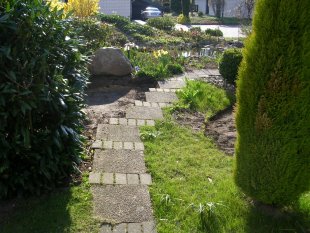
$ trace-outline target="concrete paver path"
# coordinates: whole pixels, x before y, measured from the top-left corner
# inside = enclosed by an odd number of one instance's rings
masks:
[[[139,126],[154,126],[157,119],[163,119],[163,115],[161,107],[165,107],[174,102],[177,101],[176,90],[183,87],[186,83],[184,78],[193,79],[201,79],[212,80],[214,76],[218,76],[218,70],[199,70],[174,77],[167,81],[158,83],[159,88],[150,88],[146,95],[146,101],[135,101],[134,105],[127,108],[126,115],[124,118],[110,118],[107,124],[99,124],[97,128],[96,140],[91,147],[95,150],[93,165],[93,170],[89,176],[89,180],[94,200],[94,214],[101,220],[102,224],[100,231],[102,233],[156,233],[156,224],[154,220],[149,191],[148,186],[152,184],[151,176],[147,171],[144,160],[144,146],[140,139]]]

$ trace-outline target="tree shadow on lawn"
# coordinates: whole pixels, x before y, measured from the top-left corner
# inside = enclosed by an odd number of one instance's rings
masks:
[[[0,220],[0,232],[7,233],[58,233],[67,232],[72,222],[69,212],[68,205],[72,197],[70,189],[67,189],[59,191],[59,190],[47,195],[41,197],[25,199],[20,199],[9,202],[13,210],[6,209],[6,213],[3,214],[7,216],[2,216]],[[0,212],[0,216],[2,215]]]
[[[263,206],[257,206],[259,207],[253,205],[250,209],[248,215],[247,215],[245,232],[250,233],[265,233],[269,232],[276,233],[290,232],[297,233],[306,233],[310,232],[310,227],[309,216],[296,209],[292,209],[286,212],[281,212],[277,210],[270,207]]]
[[[254,205],[250,203],[246,200],[243,200],[249,203],[244,206],[237,206],[241,203],[229,203],[233,205],[225,206],[220,206],[214,207],[213,211],[204,211],[199,217],[200,219],[198,228],[199,232],[222,233],[230,232],[243,233],[283,233],[287,232],[298,233],[310,233],[310,227],[309,214],[306,214],[307,210],[301,210],[297,205],[286,210],[281,211],[277,209],[260,205]],[[234,205],[235,209],[231,209]],[[308,208],[306,204],[305,208]]]

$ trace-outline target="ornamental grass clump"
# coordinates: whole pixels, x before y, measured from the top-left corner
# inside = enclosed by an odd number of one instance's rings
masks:
[[[52,10],[41,0],[8,0],[0,3],[0,29],[1,33],[0,42],[0,74],[0,162],[0,199],[18,195],[38,194],[50,190],[68,180],[73,172],[77,171],[82,151],[82,139],[81,135],[83,114],[81,110],[84,105],[83,99],[88,75],[86,64],[87,60],[78,50],[83,43],[72,30],[70,22],[64,18],[62,11]]]
[[[310,1],[294,0],[259,0],[256,5],[256,11],[254,15],[253,32],[247,41],[243,54],[244,58],[239,69],[239,77],[237,81],[237,101],[236,122],[237,126],[236,163],[235,179],[237,184],[247,195],[260,202],[271,205],[280,206],[287,205],[297,200],[301,194],[309,190],[310,182],[310,74]]]

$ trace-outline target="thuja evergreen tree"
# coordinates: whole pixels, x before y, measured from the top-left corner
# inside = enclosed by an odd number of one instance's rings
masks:
[[[237,83],[237,102],[236,121],[238,134],[236,148],[236,163],[235,180],[245,193],[254,199],[266,204],[282,206],[288,204],[297,199],[301,194],[309,189],[310,181],[310,41],[310,1],[300,0],[258,0],[256,6],[253,24],[253,33],[247,41],[243,54],[244,58],[239,71],[239,77]]]

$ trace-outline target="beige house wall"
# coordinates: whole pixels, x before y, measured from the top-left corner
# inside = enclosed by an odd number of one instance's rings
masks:
[[[130,18],[131,18],[131,0],[100,0],[99,4],[100,6],[100,12],[108,15],[115,14]]]

